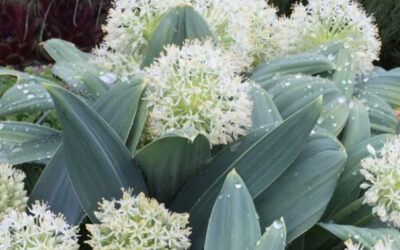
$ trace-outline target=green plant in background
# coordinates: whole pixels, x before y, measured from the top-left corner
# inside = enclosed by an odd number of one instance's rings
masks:
[[[35,204],[35,200],[45,200],[54,213],[62,212],[70,225],[79,225],[86,216],[94,225],[87,225],[95,240],[94,228],[101,227],[102,218],[97,211],[99,201],[112,212],[124,211],[122,203],[127,204],[126,210],[136,211],[130,201],[151,196],[171,211],[189,214],[191,249],[218,249],[225,246],[234,249],[326,249],[343,246],[345,241],[370,248],[384,244],[400,233],[388,225],[380,225],[378,229],[369,229],[370,224],[375,217],[371,207],[363,202],[365,197],[359,185],[364,182],[360,162],[369,155],[372,147],[379,152],[385,140],[396,137],[398,122],[393,110],[400,105],[400,72],[397,68],[390,71],[377,68],[366,76],[354,66],[357,59],[352,57],[364,49],[346,46],[346,42],[329,39],[323,44],[285,56],[275,56],[254,68],[237,63],[238,57],[225,47],[217,32],[207,25],[207,16],[196,12],[196,2],[192,6],[187,2],[167,10],[158,18],[135,63],[124,65],[120,72],[106,72],[94,60],[99,54],[90,55],[80,51],[70,43],[55,39],[46,42],[43,47],[56,62],[51,72],[62,82],[8,69],[1,69],[0,74],[17,76],[17,82],[2,96],[0,111],[1,116],[56,110],[62,131],[35,124],[10,121],[0,123],[0,162],[19,164],[27,162],[42,162],[46,165],[29,198],[28,204]],[[332,16],[319,15],[321,23],[331,23]],[[133,189],[132,194],[121,199],[121,189]],[[348,32],[345,39],[358,38],[358,33]],[[153,136],[142,145],[140,139],[154,132]],[[371,65],[372,57],[360,64]],[[116,48],[105,51],[116,56]],[[114,208],[117,201],[121,203],[121,208]],[[159,230],[153,224],[148,230]],[[261,228],[269,227],[262,236]],[[139,234],[133,233],[128,236],[134,238]],[[392,246],[399,244],[393,239]]]

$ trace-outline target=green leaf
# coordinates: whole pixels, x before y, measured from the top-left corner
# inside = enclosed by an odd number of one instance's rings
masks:
[[[268,227],[263,235],[260,240],[256,243],[256,248],[255,246],[254,250],[284,250],[286,245],[286,228],[285,223],[283,218],[281,218],[280,221],[277,220],[273,222],[271,226]]]
[[[211,212],[213,202],[217,197],[225,176],[234,168],[238,171],[247,185],[252,197],[255,198],[273,183],[290,165],[298,155],[318,117],[321,109],[322,102],[322,98],[317,98],[298,111],[278,126],[271,130],[271,128],[257,130],[249,133],[249,135],[217,154],[213,160],[204,167],[205,171],[191,180],[182,190],[172,205],[172,208],[179,211],[190,211],[191,217],[191,223],[193,227],[192,249],[201,249],[203,242],[204,233],[207,223],[207,219]]]
[[[260,226],[258,220],[257,213],[251,196],[246,186],[241,178],[234,169],[227,176],[220,193],[215,202],[208,225],[207,233],[204,250],[225,249],[235,250],[252,249],[254,247],[261,236]]]
[[[61,133],[53,129],[33,124],[18,122],[0,122],[0,163],[8,163],[14,165],[34,161],[48,159],[54,154],[61,142]]]
[[[159,24],[153,33],[145,52],[141,67],[144,68],[151,65],[154,59],[158,58],[163,50],[165,45],[171,44],[175,44],[181,47],[186,39],[192,40],[195,39],[204,39],[207,37],[213,37],[213,36],[205,20],[191,7],[187,5],[183,5],[169,10],[161,20]]]
[[[50,207],[51,211],[57,214],[61,213],[65,216],[68,223],[72,225],[76,225],[80,223],[86,214],[81,207],[80,203],[74,191],[70,180],[68,174],[64,152],[61,145],[42,173],[29,198],[28,204],[32,204],[37,200],[46,201]]]
[[[278,78],[285,75],[294,74],[307,74],[311,75],[335,69],[335,64],[325,56],[319,54],[306,52],[301,54],[281,57],[267,61],[259,66],[250,74],[250,78],[261,86],[264,87],[265,82],[272,79],[273,77]]]
[[[44,44],[44,48],[49,55],[57,62],[62,61],[76,62],[81,61],[88,61],[89,59],[89,55],[90,54],[81,52],[80,50],[75,47],[75,45],[69,42],[59,39],[49,39],[51,40],[47,40]]]
[[[148,185],[149,192],[151,196],[155,196],[159,201],[166,202],[170,201],[190,178],[198,171],[200,167],[208,161],[210,157],[210,143],[206,137],[202,135],[198,135],[194,140],[178,136],[169,136],[161,138],[152,142],[137,152],[135,159],[139,164],[142,170]]]
[[[358,143],[361,141],[369,138],[371,134],[371,127],[368,112],[365,106],[358,101],[355,97],[350,104],[350,112],[348,120],[342,137],[342,141],[346,148]]]
[[[53,104],[52,100],[46,90],[42,87],[40,83],[57,84],[51,81],[25,73],[12,70],[0,69],[0,76],[5,75],[17,77],[17,83],[12,87],[7,90],[2,97],[0,101],[0,116],[10,115],[25,112],[30,112],[41,111],[53,108]]]
[[[350,239],[354,242],[361,243],[364,248],[368,249],[372,249],[379,240],[386,244],[388,240],[393,240],[392,245],[391,244],[392,249],[400,249],[400,232],[395,229],[383,228],[374,229],[364,228],[355,227],[350,225],[344,225],[330,224],[320,223],[319,225],[330,232],[335,235],[343,241]]]
[[[125,84],[117,85],[107,92],[102,96],[93,104],[93,108],[97,111],[99,115],[103,117],[114,130],[118,135],[121,140],[125,142],[127,139],[135,118],[141,97],[145,86],[143,82],[135,84]]]
[[[330,55],[335,58],[336,69],[332,76],[332,79],[341,90],[341,94],[342,93],[349,98],[353,95],[354,86],[355,80],[355,74],[352,56],[351,51],[347,49],[343,46],[344,47],[340,47],[337,52]]]
[[[381,98],[394,108],[400,108],[400,71],[395,71],[391,70],[393,71],[384,72],[378,75],[367,78],[360,84],[357,85],[358,88],[369,92]]]
[[[255,199],[255,203],[260,216],[260,220],[261,226],[268,225],[278,218],[284,217],[286,222],[288,243],[292,241],[317,223],[322,215],[335,189],[339,175],[346,161],[346,155],[345,150],[341,144],[335,138],[328,136],[316,134],[311,136],[304,148],[294,163],[264,192]]]
[[[126,144],[130,152],[133,157],[135,156],[137,147],[139,143],[142,133],[148,114],[149,108],[148,110],[147,101],[142,99],[141,99],[139,103],[139,104],[136,116],[134,120],[133,126],[128,137]]]
[[[117,198],[121,196],[121,187],[134,188],[135,194],[147,191],[139,169],[132,160],[128,151],[111,127],[91,108],[83,101],[63,88],[47,85],[46,88],[52,96],[55,103],[57,113],[60,119],[63,129],[63,135],[64,151],[67,162],[67,167],[70,178],[75,191],[82,206],[86,213],[92,221],[96,222],[97,220],[93,212],[97,209],[99,201],[103,198],[108,199]]]
[[[395,134],[398,124],[398,120],[395,113],[391,107],[383,100],[379,97],[367,91],[359,90],[357,96],[360,100],[360,102],[366,106],[368,111],[371,125],[371,129],[379,133],[388,133]]]
[[[348,205],[358,198],[360,191],[360,184],[364,178],[359,172],[360,168],[360,160],[370,155],[367,149],[367,145],[370,145],[377,149],[377,150],[381,148],[383,144],[391,135],[379,135],[367,139],[362,141],[347,148],[348,156],[348,160],[341,176],[338,182],[338,184],[333,196],[325,212],[324,220],[328,220],[332,218],[336,212]]]
[[[252,125],[251,131],[261,127],[265,126],[269,124],[278,124],[283,121],[279,112],[271,98],[268,93],[264,90],[260,88],[254,88],[250,94],[253,101]]]
[[[350,113],[349,104],[347,98],[340,93],[335,92],[330,94],[324,95],[324,105],[322,110],[321,115],[317,123],[319,128],[322,128],[330,133],[335,136],[335,137],[339,135],[345,126],[347,122]]]

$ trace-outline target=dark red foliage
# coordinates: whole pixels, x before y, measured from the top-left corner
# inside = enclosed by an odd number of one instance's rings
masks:
[[[87,0],[41,0],[41,17],[44,22],[42,38],[43,41],[52,38],[60,38],[71,42],[75,44],[80,48],[84,50],[90,49],[102,39],[103,33],[102,34],[99,12],[95,4]]]
[[[12,3],[10,2],[0,2],[0,65],[18,65],[23,66],[29,63],[37,44],[35,38],[39,25],[40,19],[31,16],[28,12],[25,6],[17,2]]]

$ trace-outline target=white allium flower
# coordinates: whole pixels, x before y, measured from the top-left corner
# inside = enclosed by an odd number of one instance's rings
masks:
[[[374,18],[366,14],[366,13],[358,3],[352,0],[310,0],[308,5],[305,6],[301,4],[295,5],[293,12],[290,18],[282,18],[278,24],[280,32],[276,36],[280,36],[278,45],[281,54],[286,54],[297,53],[331,41],[339,41],[344,42],[346,48],[350,49],[354,58],[356,73],[361,74],[367,73],[373,69],[373,61],[379,59],[380,48],[381,44],[378,33],[378,29],[374,22]]]
[[[24,189],[24,184],[25,174],[23,171],[12,168],[12,166],[8,164],[0,164],[0,219],[6,212],[7,214],[10,210],[21,211],[26,208],[26,203],[28,198],[27,193]]]
[[[400,135],[395,139],[391,139],[386,142],[379,153],[369,147],[370,157],[364,158],[361,162],[362,169],[359,171],[364,175],[366,182],[361,184],[361,188],[366,189],[364,196],[364,203],[366,203],[373,207],[373,213],[379,216],[383,222],[389,222],[398,228],[400,225]]]
[[[392,241],[390,241],[385,239],[385,242],[381,240],[377,240],[379,241],[369,250],[394,250],[396,249],[392,248]],[[357,244],[353,243],[351,239],[348,240],[344,242],[346,243],[344,243],[346,247],[345,250],[364,250],[364,247],[359,243]]]
[[[242,0],[221,0],[217,1],[211,0],[194,0],[193,4],[195,8],[205,19],[223,47],[227,49],[241,53],[241,58],[243,67],[247,67],[252,64],[255,66],[275,56],[276,46],[275,47],[276,40],[274,34],[278,31],[276,25],[278,21],[277,13],[277,9],[268,5],[266,0],[249,0],[244,3]]]
[[[159,22],[170,6],[174,7],[178,5],[191,2],[188,0],[115,0],[113,6],[108,15],[107,22],[103,27],[103,30],[106,34],[103,43],[94,50],[94,60],[105,72],[116,72],[124,81],[135,74],[135,70],[141,62],[145,50],[153,32],[156,28]]]
[[[78,243],[77,228],[69,226],[62,215],[57,216],[49,210],[46,204],[36,202],[29,210],[30,214],[23,212],[11,211],[3,217],[0,223],[0,249],[44,249],[69,250],[78,249],[79,247]]]
[[[123,197],[119,200],[114,200],[110,201],[104,200],[100,203],[100,211],[94,213],[99,220],[100,224],[85,225],[91,234],[91,238],[87,243],[92,247],[99,250],[108,249],[130,249],[153,250],[167,250],[172,249],[176,250],[187,249],[191,246],[189,238],[191,231],[187,226],[189,222],[189,214],[172,213],[161,204],[154,199],[146,198],[142,192],[135,197],[131,197],[131,190],[123,191]]]
[[[166,47],[166,52],[148,68],[144,72],[148,79],[148,89],[145,95],[150,110],[144,133],[144,141],[151,141],[164,135],[178,131],[183,132],[191,131],[191,135],[203,134],[209,139],[212,145],[226,144],[235,140],[240,136],[246,134],[246,128],[251,127],[251,117],[253,104],[249,97],[251,86],[250,82],[243,82],[243,78],[237,73],[241,69],[232,59],[230,52],[216,46],[209,40],[203,42],[197,41],[187,41],[182,48],[172,45]]]

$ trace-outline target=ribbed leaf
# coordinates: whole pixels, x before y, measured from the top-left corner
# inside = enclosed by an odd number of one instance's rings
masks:
[[[27,162],[41,160],[50,158],[54,154],[61,142],[61,132],[46,127],[33,124],[18,122],[0,122],[0,163],[19,164]]]
[[[80,224],[85,215],[85,214],[73,189],[71,182],[69,178],[66,164],[66,160],[64,157],[64,152],[61,146],[51,160],[42,173],[29,198],[28,204],[32,204],[37,200],[43,200],[49,205],[51,210],[56,214],[61,213],[65,216],[68,223],[72,225]]]
[[[52,95],[63,129],[63,135],[64,151],[67,162],[67,167],[70,178],[75,191],[82,206],[86,213],[92,221],[98,221],[93,213],[97,208],[97,203],[103,198],[108,199],[120,197],[122,187],[128,188],[133,187],[135,193],[146,192],[144,181],[139,170],[132,160],[128,151],[111,127],[92,109],[84,102],[74,95],[63,88],[46,85],[48,92]]]
[[[126,144],[130,152],[133,157],[135,156],[137,147],[139,143],[143,128],[144,128],[145,124],[148,114],[149,109],[148,109],[146,100],[141,99],[139,102],[137,113],[135,117],[133,125],[127,140]]]
[[[153,33],[145,52],[141,67],[143,68],[151,65],[154,59],[159,57],[159,56],[164,49],[164,46],[170,44],[175,44],[181,46],[186,39],[203,39],[207,37],[214,37],[204,19],[190,6],[185,5],[171,9],[166,13]]]
[[[360,242],[364,248],[368,249],[372,249],[380,239],[383,243],[387,243],[388,239],[393,240],[391,247],[391,249],[400,249],[400,232],[395,229],[381,228],[377,229],[361,228],[348,225],[344,225],[330,224],[320,223],[320,226],[329,231],[335,235],[343,241],[350,239],[356,243]]]
[[[347,122],[350,112],[348,100],[343,94],[337,93],[333,93],[324,95],[324,105],[322,110],[321,115],[318,121],[318,127],[322,128],[335,136],[337,136],[340,134]]]
[[[311,136],[300,155],[292,165],[264,192],[255,199],[255,203],[260,216],[261,227],[271,224],[276,218],[284,217],[286,222],[288,243],[290,242],[306,231],[319,221],[335,189],[339,175],[346,161],[346,154],[342,145],[335,138],[316,134]]]
[[[218,197],[215,202],[208,225],[207,234],[205,244],[205,250],[225,249],[236,250],[252,249],[254,247],[261,236],[260,226],[258,220],[257,213],[251,196],[246,186],[241,178],[234,169],[227,176]]]
[[[369,144],[378,150],[382,147],[383,143],[391,136],[389,135],[378,135],[380,136],[375,136],[362,141],[347,148],[348,156],[348,160],[345,167],[343,172],[338,182],[337,187],[325,213],[324,219],[328,220],[331,219],[334,214],[352,202],[357,199],[360,192],[360,184],[364,178],[359,172],[360,168],[360,160],[370,155],[367,149],[367,145]]]
[[[372,130],[378,133],[392,133],[392,134],[396,133],[396,129],[398,124],[398,121],[394,111],[386,102],[379,97],[367,91],[358,90],[356,97],[360,99],[360,102],[366,106],[369,113],[369,117],[371,125]]]
[[[238,171],[247,185],[252,197],[255,198],[273,183],[289,166],[294,160],[300,152],[303,145],[319,115],[322,103],[322,98],[317,98],[294,114],[274,129],[268,128],[267,132],[263,129],[252,132],[242,140],[236,143],[222,151],[207,165],[204,172],[190,181],[178,196],[172,206],[172,208],[180,211],[190,211],[191,217],[191,223],[193,227],[193,249],[202,249],[204,233],[207,225],[207,219],[211,212],[213,202],[217,197],[225,176],[234,168]]]
[[[37,182],[33,191],[30,197],[29,204],[36,200],[45,200],[54,212],[62,212],[67,218],[70,223],[79,224],[82,218],[82,214],[85,214],[81,206],[79,201],[74,192],[73,187],[68,174],[63,150],[60,148],[46,168]],[[136,113],[137,103],[143,88],[142,83],[135,85],[123,85],[117,86],[98,99],[94,104],[94,108],[113,129],[119,136],[122,141],[127,137],[131,125]],[[68,206],[64,205],[66,201]]]
[[[280,57],[276,59],[270,60],[264,63],[259,66],[251,73],[250,78],[257,83],[263,87],[265,81],[271,80],[273,77],[278,78],[285,75],[292,74],[308,74],[310,75],[332,70],[335,69],[335,64],[325,56],[319,54],[313,53],[302,53],[302,54]]]
[[[53,108],[53,104],[52,100],[47,92],[39,83],[57,84],[48,80],[25,73],[12,70],[0,69],[0,75],[5,75],[17,77],[17,83],[12,87],[5,92],[0,101],[0,116],[15,114],[25,112],[30,112],[41,111]]]
[[[47,40],[44,44],[44,48],[46,51],[56,62],[61,61],[77,62],[78,61],[88,61],[89,59],[89,55],[90,54],[81,52],[80,50],[75,47],[75,45],[69,42],[59,39],[49,39],[51,40]]]
[[[251,98],[253,101],[252,126],[251,131],[261,127],[271,124],[276,124],[281,123],[282,119],[280,114],[274,103],[269,95],[264,89],[258,88],[254,88],[251,92]]]
[[[336,65],[336,69],[332,76],[332,79],[341,90],[341,91],[345,96],[350,97],[353,95],[354,86],[355,82],[355,74],[352,55],[350,50],[346,49],[343,45],[336,53],[330,54],[331,57],[335,58],[334,61]]]
[[[359,142],[369,138],[371,134],[371,127],[369,119],[368,112],[365,106],[358,101],[357,99],[353,99],[350,105],[350,112],[348,120],[342,137],[342,141],[344,145],[348,148],[353,145],[359,143]]]
[[[281,218],[279,222],[279,220],[274,221],[271,226],[267,227],[265,232],[261,238],[256,244],[254,250],[284,250],[286,245],[286,228],[285,223],[283,218]]]

